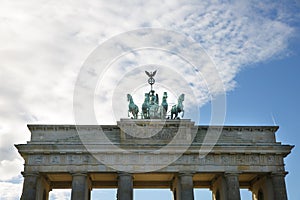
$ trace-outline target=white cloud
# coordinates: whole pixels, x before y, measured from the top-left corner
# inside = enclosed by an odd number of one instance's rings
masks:
[[[18,158],[15,159],[11,161],[9,160],[2,160],[0,163],[0,175],[1,173],[0,181],[6,181],[11,179],[11,178],[16,176],[19,175],[22,169],[22,166],[23,162],[20,158],[16,159]]]
[[[4,182],[0,181],[0,194],[1,200],[16,200],[20,199],[22,191],[22,187],[23,185],[22,183],[18,183]]]
[[[71,190],[69,189],[56,189],[52,191],[49,194],[49,199],[56,200],[69,200],[71,195]]]
[[[154,27],[170,29],[187,35],[200,43],[208,54],[216,64],[226,89],[231,91],[235,86],[234,78],[241,68],[254,63],[267,61],[278,56],[285,56],[288,52],[288,41],[296,32],[292,24],[294,20],[300,16],[293,11],[298,5],[287,5],[283,2],[259,1],[218,2],[188,1],[132,1],[128,2],[120,1],[84,1],[80,0],[70,1],[16,1],[2,0],[0,10],[0,124],[0,163],[0,177],[7,179],[17,176],[22,169],[22,165],[13,144],[26,142],[30,136],[26,127],[26,123],[74,123],[73,114],[73,92],[76,78],[81,66],[87,57],[97,45],[113,36],[123,32],[142,27]],[[131,55],[127,58],[138,64],[154,62],[149,58]],[[109,107],[111,102],[107,94],[102,103],[105,112],[110,112]],[[167,63],[174,63],[174,57],[165,57],[161,60],[158,55],[155,60]],[[197,97],[203,101],[208,99],[208,92],[204,91]],[[129,69],[122,68],[115,72],[115,79],[121,74]],[[203,84],[200,80],[195,87],[201,88]],[[11,166],[15,166],[12,173],[8,173]],[[190,72],[185,75],[194,80]],[[5,183],[6,185],[0,188],[9,187],[9,183]],[[171,65],[177,70],[179,65]],[[108,83],[106,83],[107,88],[102,88],[108,90]]]

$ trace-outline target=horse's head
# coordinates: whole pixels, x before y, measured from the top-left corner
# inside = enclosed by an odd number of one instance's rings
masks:
[[[179,102],[185,101],[184,100],[185,95],[183,94],[181,94],[178,99]]]
[[[130,101],[132,98],[133,97],[129,94],[127,94],[127,101]]]
[[[145,102],[149,102],[149,93],[145,93]]]
[[[164,100],[166,100],[168,96],[167,97],[167,92],[164,92],[163,97]]]

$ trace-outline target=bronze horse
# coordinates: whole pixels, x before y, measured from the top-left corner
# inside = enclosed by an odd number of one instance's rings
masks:
[[[138,106],[134,103],[132,96],[129,94],[127,94],[127,100],[129,101],[128,112],[128,117],[130,112],[131,113],[132,113],[134,119],[137,119],[138,117],[139,110]]]
[[[184,115],[184,111],[182,102],[184,101],[184,94],[181,94],[178,99],[178,103],[177,105],[173,105],[171,111],[171,119],[175,119],[179,119],[178,114],[182,112],[182,118]],[[173,117],[174,114],[174,118]]]

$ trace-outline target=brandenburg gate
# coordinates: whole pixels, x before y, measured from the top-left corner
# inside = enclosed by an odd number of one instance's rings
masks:
[[[275,134],[278,129],[278,126],[209,126],[197,125],[189,119],[179,119],[176,112],[172,112],[175,116],[166,117],[167,112],[158,112],[155,106],[158,102],[151,86],[151,91],[146,96],[150,103],[140,120],[133,110],[134,106],[129,104],[129,110],[132,114],[133,118],[121,119],[114,125],[28,125],[31,135],[31,140],[24,144],[15,145],[25,161],[23,176],[24,182],[21,200],[47,200],[52,189],[71,188],[71,200],[89,200],[92,188],[117,188],[117,200],[133,200],[133,188],[169,188],[173,193],[173,200],[194,200],[194,188],[209,188],[212,192],[212,200],[240,200],[240,188],[248,189],[252,192],[253,200],[287,200],[285,177],[284,158],[290,153],[293,146],[280,144],[276,139]],[[218,139],[214,142],[213,135],[219,132]],[[132,97],[128,94],[128,99],[133,105]],[[158,109],[165,108],[166,104],[162,104]],[[180,96],[181,100],[177,106],[184,100],[184,96]],[[156,74],[149,73],[151,79]]]

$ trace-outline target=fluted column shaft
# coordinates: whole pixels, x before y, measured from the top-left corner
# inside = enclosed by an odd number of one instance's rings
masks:
[[[274,200],[287,200],[287,194],[286,190],[285,177],[286,173],[273,173],[271,176],[272,180],[274,195]]]
[[[177,182],[175,190],[176,200],[194,200],[193,183],[193,174],[189,173],[180,173],[178,176]]]
[[[89,200],[90,198],[90,194],[89,179],[86,173],[75,173],[73,174],[72,175],[72,185],[71,200]]]
[[[24,177],[23,190],[21,198],[21,200],[36,200],[37,192],[37,184],[39,176],[39,174],[34,172],[30,173],[24,172],[23,175]]]
[[[120,173],[118,176],[118,184],[117,199],[120,200],[133,200],[133,178],[131,174],[127,173]]]
[[[225,173],[224,177],[225,177],[227,192],[227,200],[240,200],[240,194],[239,181],[238,174],[236,173]]]

